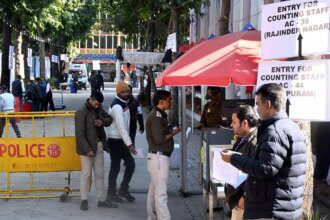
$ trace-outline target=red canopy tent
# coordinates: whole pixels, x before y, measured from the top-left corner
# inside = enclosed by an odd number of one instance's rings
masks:
[[[204,42],[194,47],[187,52],[166,69],[156,80],[157,86],[190,86],[195,85],[218,86],[227,87],[231,82],[240,85],[255,85],[257,80],[258,61],[260,61],[261,39],[261,33],[258,31],[246,31],[244,32],[237,32],[232,34],[222,35]]]

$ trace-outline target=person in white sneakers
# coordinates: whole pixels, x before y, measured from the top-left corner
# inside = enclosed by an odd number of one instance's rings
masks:
[[[0,87],[1,108],[0,108],[2,113],[6,114],[7,113],[14,112],[15,103],[15,99],[14,97],[9,91],[7,86],[4,85]],[[21,138],[21,134],[19,129],[16,123],[16,119],[14,118],[9,118],[9,121],[13,128],[15,133],[18,138]],[[0,137],[2,137],[3,131],[6,123],[6,119],[4,118],[0,118]]]
[[[111,166],[109,176],[108,197],[110,201],[118,203],[124,202],[124,198],[129,202],[135,202],[135,197],[130,194],[128,190],[130,182],[134,172],[135,168],[135,161],[132,155],[137,153],[131,139],[129,135],[130,119],[130,113],[129,108],[127,104],[129,98],[130,92],[128,85],[123,81],[119,81],[116,86],[116,93],[117,95],[110,106],[109,113],[113,117],[113,122],[110,127],[107,134],[108,138],[108,142],[110,149]],[[116,188],[116,182],[120,169],[121,160],[124,160],[125,164],[125,170],[122,182],[120,186],[119,192],[117,195]]]

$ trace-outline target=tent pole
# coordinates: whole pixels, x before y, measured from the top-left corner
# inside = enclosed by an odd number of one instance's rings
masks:
[[[181,181],[182,179],[181,186],[181,192],[183,196],[187,196],[188,189],[187,182],[188,184],[187,177],[187,145],[186,132],[187,128],[186,115],[186,97],[185,86],[182,86],[181,89],[181,137]]]
[[[193,127],[194,129],[194,96],[195,98],[194,93],[194,86],[192,86],[191,93],[191,112],[192,110],[191,119],[191,129],[192,135],[194,131]]]

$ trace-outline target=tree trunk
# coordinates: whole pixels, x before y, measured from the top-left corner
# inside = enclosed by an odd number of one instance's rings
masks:
[[[220,35],[228,34],[229,32],[229,26],[230,8],[231,0],[223,0],[222,3],[221,12],[221,16],[219,21],[220,25],[220,29],[219,31]]]
[[[311,137],[311,129],[310,122],[308,121],[298,121],[298,124],[303,133],[305,138],[306,138],[306,155],[307,159],[306,164],[305,188],[304,193],[304,198],[303,205],[304,215],[306,219],[311,219],[313,215],[313,206],[312,208],[313,200],[313,182],[314,168],[312,159],[313,153],[312,154]]]
[[[29,80],[30,82],[30,66],[29,68],[27,60],[28,54],[28,49],[29,41],[28,37],[24,35],[23,38],[22,48],[24,68],[24,81],[26,85]]]
[[[40,70],[40,77],[45,77],[45,43],[44,41],[40,41],[39,44],[39,54]]]
[[[15,42],[15,78],[18,75],[22,75],[23,73],[23,67],[22,50],[22,43],[23,39],[22,36],[22,32],[20,31],[15,34],[16,41]]]
[[[150,85],[150,89],[147,89],[146,92],[146,96],[149,97],[145,100],[149,100],[147,102],[147,105],[153,105],[153,103],[151,103],[152,97],[156,90],[155,80],[153,74],[152,70],[152,66],[149,66],[148,69],[148,78]],[[154,46],[155,32],[155,23],[153,22],[148,22],[147,31],[147,49],[149,52],[153,52],[154,50],[155,44]]]
[[[5,85],[9,87],[10,85],[10,79],[9,60],[9,47],[11,43],[11,27],[4,22],[3,23],[2,28],[2,32],[3,36],[2,37],[2,64],[1,81],[1,85]],[[5,17],[6,21],[11,16],[7,13]]]
[[[173,97],[172,101],[172,105],[170,115],[170,125],[173,126],[177,126],[179,123],[179,96],[178,87],[172,87],[172,97]],[[177,42],[178,42],[179,36],[179,12],[178,8],[174,7],[172,9],[171,7],[172,29],[172,33],[176,33],[177,38]]]

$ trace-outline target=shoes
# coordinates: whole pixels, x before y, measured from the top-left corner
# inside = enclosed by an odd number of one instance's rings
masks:
[[[119,196],[124,198],[129,202],[133,202],[135,201],[135,197],[131,195],[128,191],[120,190],[119,189],[119,194],[118,194]]]
[[[89,209],[88,205],[88,201],[86,200],[82,200],[80,208],[82,211],[87,211]]]
[[[110,201],[114,203],[121,203],[125,202],[124,199],[123,199],[116,194],[112,194],[108,196],[108,201]]]
[[[118,208],[118,205],[111,202],[112,201],[104,200],[106,201],[101,202],[103,201],[98,201],[98,207],[114,208]]]

